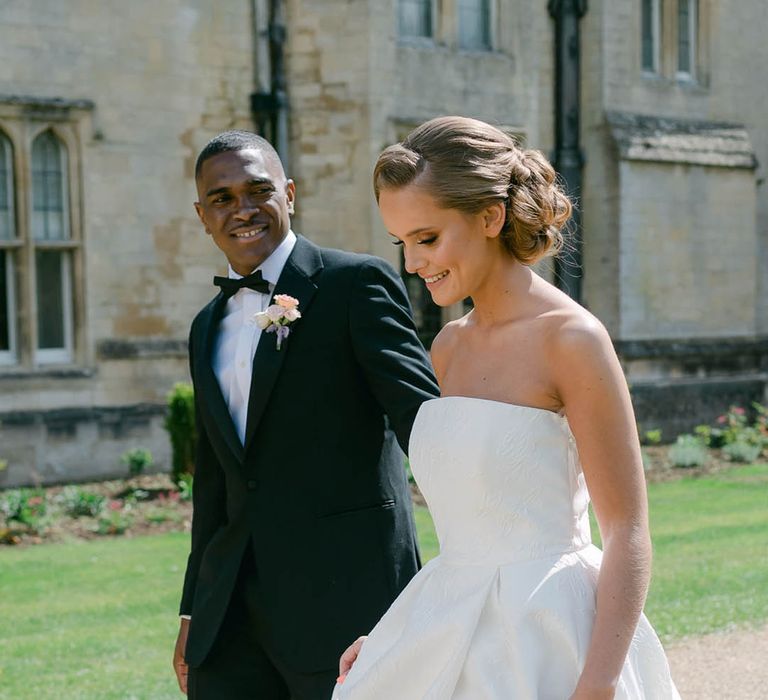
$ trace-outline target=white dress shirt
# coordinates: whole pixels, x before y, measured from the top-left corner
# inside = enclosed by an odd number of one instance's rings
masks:
[[[265,261],[257,268],[270,286],[270,295],[245,288],[238,290],[227,302],[216,337],[212,357],[213,368],[240,440],[244,444],[254,356],[262,332],[253,320],[253,315],[266,309],[279,277],[297,239],[293,232],[289,231],[286,237]],[[229,266],[228,276],[233,279],[242,278]]]

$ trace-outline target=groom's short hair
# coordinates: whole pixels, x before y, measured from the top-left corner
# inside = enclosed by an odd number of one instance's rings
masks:
[[[195,178],[199,177],[203,163],[210,158],[221,153],[251,149],[258,150],[264,153],[266,157],[283,167],[279,155],[271,143],[264,138],[252,132],[241,130],[229,130],[219,134],[209,141],[199,154],[195,167]]]

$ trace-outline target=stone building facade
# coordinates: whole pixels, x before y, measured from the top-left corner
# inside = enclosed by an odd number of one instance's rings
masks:
[[[174,382],[186,380],[186,332],[196,310],[212,296],[211,275],[224,269],[223,260],[201,229],[192,210],[194,157],[207,140],[223,129],[270,125],[298,190],[296,229],[321,244],[374,253],[400,263],[378,219],[369,176],[378,152],[424,119],[453,112],[497,123],[548,154],[556,152],[556,13],[565,10],[579,14],[580,146],[584,159],[579,197],[583,231],[582,301],[606,323],[623,358],[643,427],[665,427],[669,436],[720,411],[732,401],[764,400],[768,355],[768,206],[764,185],[768,148],[768,88],[753,77],[768,52],[760,32],[768,22],[768,7],[760,0],[612,0],[558,2],[511,0],[199,0],[69,2],[8,0],[0,4],[0,352],[0,458],[7,460],[0,486],[118,474],[120,453],[133,446],[149,447],[160,465],[168,465],[168,442],[162,426],[164,397]],[[415,313],[425,332],[462,309],[434,310],[418,285],[410,285]]]

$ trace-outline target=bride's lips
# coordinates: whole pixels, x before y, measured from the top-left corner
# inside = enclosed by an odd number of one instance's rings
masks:
[[[435,275],[429,276],[423,276],[422,278],[427,286],[428,287],[432,287],[436,285],[448,276],[449,272],[447,271],[443,271]]]

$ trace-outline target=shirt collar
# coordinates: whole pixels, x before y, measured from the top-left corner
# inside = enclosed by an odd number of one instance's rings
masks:
[[[264,278],[274,288],[291,253],[297,241],[294,231],[290,230],[283,240],[267,259],[253,271],[260,270]],[[234,271],[230,265],[228,268],[228,277],[231,279],[241,279],[243,276]]]

